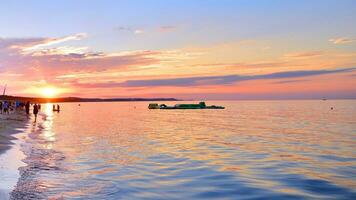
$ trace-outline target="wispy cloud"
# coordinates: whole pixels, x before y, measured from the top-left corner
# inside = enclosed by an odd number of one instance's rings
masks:
[[[310,80],[300,79],[293,80],[295,79],[291,80],[286,80],[271,82],[274,84],[285,84],[292,83],[305,82]]]
[[[135,34],[143,34],[145,31],[142,29],[138,28],[134,28],[126,26],[119,26],[121,27],[117,27],[116,30],[123,32],[127,32]]]
[[[60,38],[49,38],[43,41],[42,42],[32,46],[26,47],[16,46],[16,48],[20,48],[21,49],[25,52],[27,52],[37,50],[46,47],[56,44],[57,44],[72,40],[80,40],[88,36],[87,35],[86,33],[79,33],[77,34],[68,36]]]
[[[324,54],[324,52],[320,51],[314,51],[310,52],[303,52],[289,53],[284,55],[284,57],[289,58],[294,58],[298,59],[303,58],[307,58],[319,56]]]
[[[144,32],[145,31],[141,29],[138,29],[134,30],[134,33],[137,34],[143,34]]]
[[[0,77],[6,77],[4,78],[15,77],[20,77],[24,75],[20,73],[14,73],[2,72],[4,73],[0,73]]]
[[[328,39],[330,40],[328,41],[334,44],[348,44],[352,43],[356,41],[356,39],[349,38],[343,37],[339,38]]]
[[[159,31],[162,32],[170,32],[175,30],[176,28],[177,30],[177,26],[167,25],[159,27]]]
[[[0,38],[0,70],[10,74],[29,73],[33,74],[25,79],[28,79],[34,80],[45,77],[49,80],[61,75],[71,73],[78,71],[97,71],[119,69],[126,69],[135,66],[143,66],[157,63],[159,61],[153,56],[160,52],[140,51],[136,51],[123,53],[114,53],[92,52],[86,47],[62,46],[54,47],[50,47],[50,45],[72,40],[77,40],[85,37],[85,34],[76,34],[76,35],[58,38]],[[30,51],[23,53],[24,50],[32,49]]]
[[[177,29],[178,27],[179,26],[167,25],[163,25],[165,26],[153,27],[146,29],[141,28],[137,27],[124,26],[120,26],[114,29],[123,32],[125,32],[135,34],[137,35],[146,33],[147,32],[153,32],[157,31],[162,33],[166,33],[171,32]]]
[[[129,80],[121,84],[121,86],[128,87],[137,87],[160,86],[190,86],[213,85],[221,85],[232,84],[238,82],[251,80],[270,79],[275,79],[292,78],[313,76],[345,72],[350,72],[356,69],[354,68],[344,68],[346,69],[326,70],[302,71],[293,71],[273,73],[269,74],[255,75],[238,75],[216,76],[193,77],[183,78],[164,79],[142,80]]]

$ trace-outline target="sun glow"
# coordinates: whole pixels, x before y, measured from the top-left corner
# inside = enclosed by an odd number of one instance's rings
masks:
[[[43,96],[47,98],[51,98],[55,97],[58,93],[58,90],[55,88],[51,87],[47,87],[42,89],[41,90],[42,97]]]

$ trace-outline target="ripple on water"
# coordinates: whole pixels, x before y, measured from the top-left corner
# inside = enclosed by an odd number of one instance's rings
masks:
[[[62,106],[66,112],[48,114],[41,122],[29,129],[29,135],[23,149],[27,157],[24,161],[28,164],[21,169],[21,179],[12,194],[20,199],[45,199],[49,197],[62,197],[69,199],[213,199],[355,199],[355,165],[354,140],[355,123],[356,104],[347,102],[322,102],[337,104],[339,114],[330,114],[330,106],[318,102],[300,101],[260,102],[220,102],[215,104],[224,104],[229,109],[208,111],[198,110],[171,111],[155,110],[147,110],[147,103],[135,103],[136,109],[132,109],[132,103],[107,103],[99,104],[83,103],[80,108],[75,104],[66,104]]]

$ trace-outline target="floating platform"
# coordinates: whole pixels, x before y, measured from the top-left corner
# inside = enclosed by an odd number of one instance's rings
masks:
[[[225,107],[221,106],[217,106],[213,105],[209,106],[206,106],[205,102],[201,102],[198,104],[177,104],[173,106],[168,106],[164,104],[157,105],[159,104],[155,103],[150,103],[148,107],[150,109],[225,109]]]

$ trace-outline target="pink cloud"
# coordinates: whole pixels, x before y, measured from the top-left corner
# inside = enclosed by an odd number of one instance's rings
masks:
[[[130,67],[154,64],[159,61],[153,56],[160,52],[148,51],[140,51],[121,53],[114,53],[110,54],[101,52],[91,52],[85,47],[73,47],[63,46],[50,48],[49,45],[57,44],[71,40],[77,40],[86,36],[83,34],[75,34],[77,35],[58,38],[28,38],[24,39],[18,38],[0,38],[0,72],[5,72],[9,74],[32,74],[25,79],[32,80],[45,79],[50,80],[54,79],[56,76],[78,71],[100,71],[112,69],[126,69]]]
[[[329,42],[332,42],[334,44],[347,44],[352,43],[356,41],[356,39],[346,38],[347,37],[344,37],[340,38],[334,38],[329,40]]]
[[[159,31],[162,32],[170,32],[175,30],[176,28],[177,30],[177,26],[165,25],[167,26],[163,26],[159,27]]]
[[[289,53],[284,55],[284,57],[291,58],[308,58],[313,57],[320,56],[324,54],[324,52],[320,51],[313,51],[309,52],[305,52]]]

